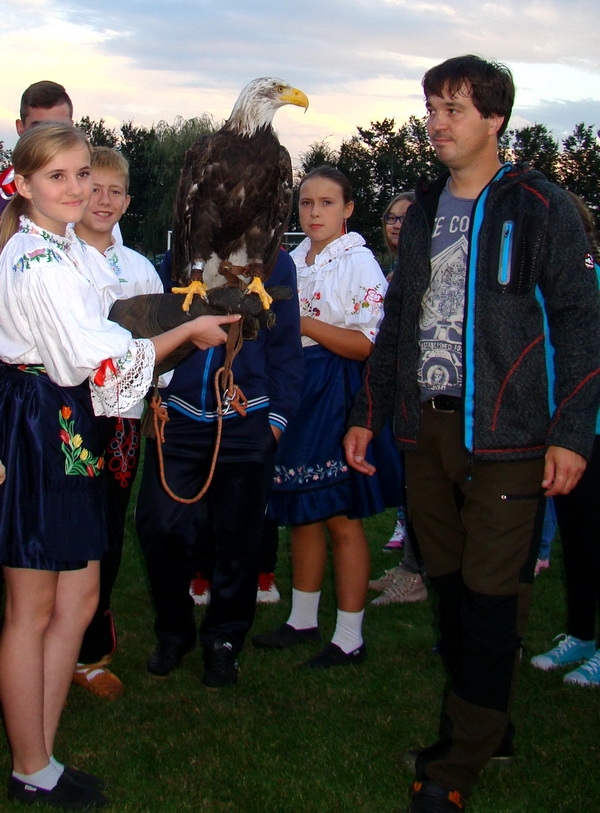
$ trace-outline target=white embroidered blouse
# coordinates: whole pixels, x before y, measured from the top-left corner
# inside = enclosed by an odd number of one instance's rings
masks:
[[[329,243],[321,253],[317,255],[312,266],[306,266],[306,257],[310,248],[310,239],[306,238],[290,255],[296,265],[301,316],[308,316],[335,326],[361,331],[371,342],[375,340],[380,322],[383,316],[383,301],[387,286],[385,276],[371,251],[366,247],[363,237],[357,233],[351,232]],[[318,344],[314,340],[302,335],[302,343],[304,347]]]
[[[106,318],[114,301],[122,296],[120,284],[105,259],[82,244],[69,225],[65,238],[39,227],[26,217],[21,217],[20,229],[8,242],[0,255],[0,358],[8,364],[43,365],[50,378],[60,386],[75,386],[89,378],[94,413],[98,415],[116,416],[125,412],[144,397],[151,385],[155,359],[154,345],[147,339],[134,340],[129,332]],[[108,370],[102,382],[94,380],[99,368],[111,359],[113,371]]]

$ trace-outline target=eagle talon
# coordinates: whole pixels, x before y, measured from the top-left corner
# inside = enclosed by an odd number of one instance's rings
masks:
[[[181,309],[188,314],[194,296],[195,294],[200,295],[203,299],[207,300],[207,287],[201,280],[192,280],[187,287],[174,287],[170,290],[175,294],[186,295]]]
[[[273,299],[267,292],[264,287],[262,280],[256,275],[248,285],[245,292],[246,294],[251,293],[256,293],[259,297],[264,309],[269,310],[272,303]]]

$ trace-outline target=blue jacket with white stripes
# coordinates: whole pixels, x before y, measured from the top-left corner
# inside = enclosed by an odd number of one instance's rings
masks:
[[[244,341],[242,348],[234,360],[232,370],[235,384],[242,390],[248,402],[247,413],[251,415],[260,410],[267,410],[269,423],[283,431],[289,419],[296,411],[303,379],[303,363],[295,266],[287,251],[281,250],[267,285],[288,286],[293,294],[291,300],[280,300],[273,303],[272,309],[276,315],[276,323],[271,329],[261,328],[257,339]],[[217,419],[217,404],[214,383],[215,374],[222,365],[225,357],[225,345],[205,351],[196,350],[191,357],[176,368],[169,386],[161,390],[163,404],[194,421],[207,425],[213,424]],[[167,292],[173,284],[169,274],[170,257],[168,253],[159,272]],[[225,415],[225,425],[230,422],[238,424],[234,434],[244,427],[244,418],[232,410]],[[249,429],[255,425],[253,421],[247,421]]]

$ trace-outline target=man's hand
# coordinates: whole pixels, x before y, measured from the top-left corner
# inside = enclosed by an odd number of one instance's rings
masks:
[[[363,427],[353,426],[348,430],[343,442],[347,461],[350,466],[361,473],[371,476],[376,473],[376,468],[367,462],[365,458],[368,446],[373,436],[373,432]]]
[[[552,497],[557,495],[568,494],[577,484],[587,465],[584,457],[570,450],[556,446],[550,446],[547,450],[545,457],[545,464],[542,485],[546,497]]]

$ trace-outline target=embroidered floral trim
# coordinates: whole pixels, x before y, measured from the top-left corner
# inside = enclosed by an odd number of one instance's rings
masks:
[[[44,249],[37,249],[31,252],[24,254],[13,266],[13,270],[20,272],[27,271],[31,269],[34,263],[38,264],[47,263],[60,262],[60,259],[52,248],[46,248]]]
[[[308,297],[300,297],[300,308],[302,316],[308,316],[314,318],[318,318],[322,312],[319,307],[312,303],[320,301],[321,297],[321,293],[319,291],[315,291],[310,298]]]
[[[60,250],[65,251],[69,248],[74,238],[74,232],[70,224],[67,227],[65,237],[57,235],[38,226],[26,216],[22,215],[20,218],[20,226],[19,230],[23,233],[28,234],[32,234],[40,236],[46,241],[57,246]]]
[[[94,456],[83,445],[83,438],[74,432],[74,420],[69,420],[72,414],[71,408],[63,405],[59,413],[59,423],[61,427],[59,434],[62,442],[61,447],[65,457],[65,475],[81,475],[91,477],[97,476],[104,467],[104,458]]]
[[[353,307],[350,312],[358,313],[361,308],[370,308],[374,306],[377,309],[383,305],[384,297],[380,291],[378,286],[375,288],[365,288],[361,286],[359,294],[352,296]]]
[[[42,365],[32,365],[20,364],[18,366],[18,370],[24,372],[37,375],[46,374],[46,368]]]
[[[332,479],[348,472],[348,465],[342,460],[329,460],[324,465],[306,466],[299,466],[296,468],[289,469],[279,466],[275,466],[274,483],[279,485],[286,484],[300,485]]]

